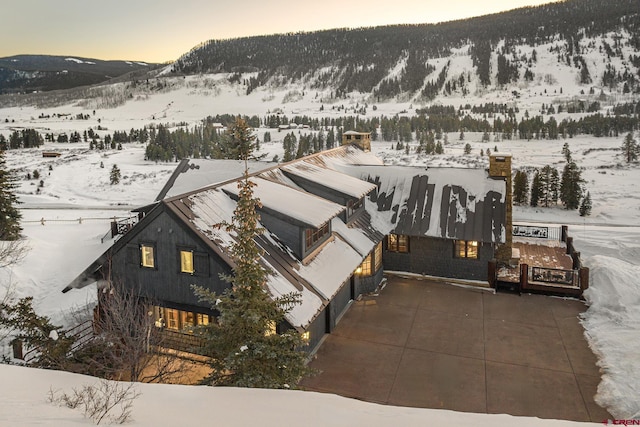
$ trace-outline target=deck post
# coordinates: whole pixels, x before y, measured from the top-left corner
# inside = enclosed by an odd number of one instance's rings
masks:
[[[520,271],[519,292],[523,289],[527,289],[528,287],[528,265],[526,264],[520,264]]]
[[[589,268],[587,267],[583,267],[579,269],[580,288],[583,293],[589,286]]]

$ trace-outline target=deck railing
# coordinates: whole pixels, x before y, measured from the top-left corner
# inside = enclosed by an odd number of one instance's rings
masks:
[[[563,237],[566,238],[562,227],[538,226],[514,224],[512,231],[512,237],[520,237],[537,238],[551,240],[564,241]]]

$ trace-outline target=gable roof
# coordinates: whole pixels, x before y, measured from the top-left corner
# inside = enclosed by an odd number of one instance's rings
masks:
[[[366,181],[361,180],[328,168],[319,166],[310,162],[301,161],[281,167],[281,170],[288,174],[304,179],[325,187],[330,188],[337,192],[347,196],[359,199],[375,189],[375,185]]]
[[[176,196],[204,187],[242,177],[244,173],[245,165],[244,161],[238,160],[204,159],[182,159],[154,201],[156,201]],[[273,166],[267,163],[256,161],[249,161],[247,164],[250,172],[261,170]]]
[[[275,182],[260,178],[251,179],[256,185],[254,189],[254,197],[258,198],[262,205],[261,209],[273,213],[283,215],[306,227],[319,228],[343,211],[345,207],[309,193]],[[236,182],[221,187],[224,191],[237,197],[239,192]]]

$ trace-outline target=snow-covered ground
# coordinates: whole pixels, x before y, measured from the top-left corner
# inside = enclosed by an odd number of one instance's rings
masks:
[[[640,167],[624,165],[619,150],[623,138],[579,137],[553,141],[513,141],[481,142],[481,134],[466,133],[464,142],[451,133],[443,156],[419,156],[392,149],[390,142],[374,142],[373,151],[387,163],[455,167],[485,167],[489,160],[479,155],[481,148],[512,153],[514,168],[540,167],[548,164],[562,169],[562,145],[568,141],[574,159],[582,169],[593,201],[592,215],[585,218],[560,208],[515,207],[514,221],[567,224],[586,265],[591,267],[591,288],[585,295],[590,305],[583,322],[590,345],[598,357],[603,375],[596,400],[620,420],[640,416],[640,225],[640,198],[635,186],[640,180]],[[69,144],[47,143],[43,148],[7,151],[7,163],[22,180],[17,190],[22,204],[24,236],[31,250],[22,264],[0,271],[0,285],[10,285],[16,297],[34,295],[36,311],[51,317],[56,323],[65,324],[70,311],[94,299],[92,289],[61,294],[61,289],[109,246],[101,240],[108,231],[110,218],[127,216],[129,209],[152,202],[177,164],[144,162],[144,145],[125,144],[123,150],[89,151],[87,143]],[[384,407],[324,395],[207,388],[140,385],[143,395],[134,413],[134,425],[168,424],[172,420],[184,424],[210,415],[211,407],[198,404],[203,398],[215,402],[224,424],[248,424],[246,416],[265,425],[297,424],[302,414],[286,420],[276,408],[286,406],[314,416],[303,418],[313,425],[336,424],[348,425],[361,424],[386,425],[393,421],[405,425],[445,424],[480,425],[550,425],[551,421],[486,415],[457,414],[453,412]],[[224,82],[202,83],[206,77],[188,77],[178,89],[132,99],[119,108],[91,110],[92,106],[67,105],[42,110],[32,107],[0,108],[0,130],[7,138],[14,129],[35,128],[42,132],[80,132],[101,125],[100,135],[156,123],[197,123],[206,116],[219,113],[267,114],[280,107],[289,116],[305,114],[318,117],[343,115],[328,104],[319,112],[320,102],[309,95],[296,102],[282,104],[287,93],[260,90],[247,97]],[[2,379],[21,386],[1,392],[0,423],[32,425],[42,422],[77,423],[82,416],[44,403],[48,388],[67,388],[92,380],[56,372],[34,372],[0,365]],[[283,153],[281,142],[286,133],[260,128],[258,136],[269,130],[273,143],[260,145],[267,160]],[[550,102],[540,88],[519,100],[521,111],[537,111],[542,102]],[[411,103],[379,104],[375,113],[369,107],[367,115],[392,115],[411,108]],[[488,94],[476,94],[474,99],[442,99],[442,104],[508,102]],[[121,184],[109,185],[109,171],[115,163],[123,171]],[[55,113],[91,115],[88,120],[71,120],[67,117],[37,118]],[[233,409],[249,398],[260,409],[253,413]],[[62,152],[60,158],[42,159],[42,149]],[[31,418],[15,418],[16,407],[28,408]],[[578,90],[568,81],[563,83],[565,95]],[[26,174],[38,169],[40,179],[25,180]],[[181,411],[163,410],[179,399]],[[465,143],[472,144],[472,155],[462,155]],[[344,100],[345,106],[354,107],[359,99]],[[39,180],[45,184],[38,192]],[[207,413],[194,409],[203,406]]]
[[[356,426],[385,427],[391,425],[424,427],[430,426],[495,427],[521,426],[526,427],[573,427],[592,425],[585,423],[510,416],[502,414],[496,415],[467,413],[441,410],[399,407],[369,403],[328,394],[298,391],[206,387],[157,384],[135,384],[135,391],[141,394],[134,400],[130,421],[123,425],[145,427],[199,425],[211,423],[224,426],[246,426],[257,425],[267,427],[296,426],[321,427],[327,426],[350,427]],[[50,392],[73,394],[73,389],[80,390],[85,386],[94,386],[99,383],[96,378],[56,371],[48,371],[0,364],[0,374],[4,384],[12,385],[0,388],[0,425],[26,427],[48,425],[56,426],[93,425],[91,420],[84,418],[81,410],[58,406],[47,401]],[[106,418],[100,425],[113,425]]]

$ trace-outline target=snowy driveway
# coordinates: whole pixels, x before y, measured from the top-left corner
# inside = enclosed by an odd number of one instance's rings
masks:
[[[322,345],[311,365],[322,373],[304,381],[302,385],[305,389],[332,393],[378,403],[482,413],[503,413],[544,418],[599,422],[612,417],[593,401],[600,378],[595,357],[587,345],[577,316],[587,308],[581,301],[533,295],[494,294],[486,290],[464,288],[433,281],[390,277],[386,286],[378,296],[368,296],[354,303]]]

